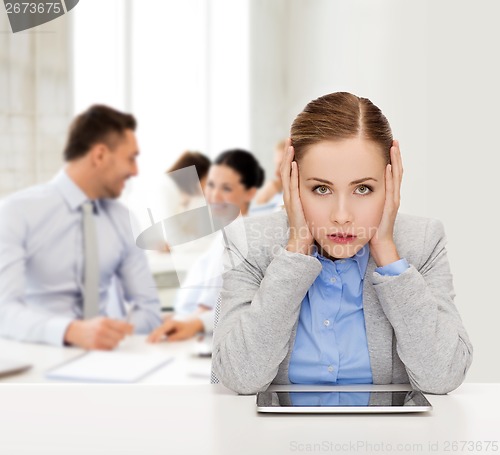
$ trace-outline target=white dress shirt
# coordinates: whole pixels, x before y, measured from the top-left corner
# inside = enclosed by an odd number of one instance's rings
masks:
[[[29,188],[7,197],[0,204],[0,336],[26,341],[63,345],[65,332],[73,320],[82,318],[83,271],[84,267],[81,204],[89,199],[62,169],[50,182]],[[110,199],[96,200],[97,213],[95,217],[99,251],[100,278],[99,289],[100,298],[99,311],[101,315],[108,316],[110,288],[115,279],[119,284],[125,299],[132,304],[130,319],[137,333],[147,333],[161,323],[159,302],[156,288],[143,251],[135,245],[128,211],[120,202]]]
[[[209,249],[193,263],[183,283],[177,292],[174,306],[176,314],[175,318],[181,320],[191,317],[196,310],[201,306],[208,310],[197,314],[204,326],[204,330],[207,334],[213,331],[214,319],[214,308],[221,290],[223,282],[222,276],[223,272],[223,263],[224,249],[221,235],[217,235]]]
[[[177,293],[175,303],[176,319],[189,319],[198,308],[202,307],[207,310],[195,315],[202,321],[206,333],[213,332],[214,324],[215,308],[218,298],[223,286],[223,276],[224,272],[238,266],[245,259],[229,252],[226,245],[227,238],[237,236],[245,244],[246,235],[243,216],[239,216],[224,228],[226,240],[221,230],[214,235],[210,248],[193,263],[185,279]],[[248,245],[243,245],[241,251],[248,251]]]

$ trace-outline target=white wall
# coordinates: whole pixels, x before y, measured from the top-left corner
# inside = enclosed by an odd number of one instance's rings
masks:
[[[273,150],[278,141],[287,137],[290,127],[287,110],[288,106],[287,98],[290,94],[287,86],[289,79],[287,73],[288,68],[286,51],[287,47],[287,29],[290,0],[251,0],[249,21],[250,47],[250,124],[251,138],[250,149],[259,159],[265,167],[268,176],[273,176]]]
[[[37,32],[27,31],[12,33],[3,5],[0,9],[0,197],[35,183],[50,179],[57,171],[63,162],[62,155],[67,125],[71,117],[71,83],[69,45],[68,39],[70,35],[67,18],[71,13],[55,20],[37,27]]]
[[[439,218],[444,222],[447,233],[449,254],[457,295],[456,302],[475,349],[474,358],[467,380],[481,382],[500,381],[497,348],[500,341],[497,328],[500,317],[500,299],[495,285],[496,265],[500,252],[496,235],[498,207],[495,176],[500,163],[500,152],[497,138],[500,98],[500,69],[498,61],[500,34],[496,21],[500,15],[500,4],[494,0],[465,1],[355,0],[296,0],[287,3],[285,12],[281,0],[267,2],[255,1],[251,30],[270,41],[254,40],[252,75],[256,78],[262,73],[268,77],[252,85],[252,96],[266,104],[252,110],[252,146],[270,172],[272,168],[272,155],[265,150],[265,141],[271,146],[278,138],[278,112],[284,112],[283,121],[287,127],[308,101],[327,93],[343,89],[369,98],[384,111],[392,125],[395,137],[401,142],[405,172],[403,185],[401,211]],[[271,112],[269,123],[258,117]],[[273,87],[280,87],[273,98]]]

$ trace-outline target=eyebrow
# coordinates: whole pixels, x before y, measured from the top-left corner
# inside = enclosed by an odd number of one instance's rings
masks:
[[[378,180],[372,177],[366,177],[352,181],[349,185],[354,185],[370,180],[374,180],[372,181],[378,182]],[[314,180],[323,183],[328,184],[333,186],[333,183],[327,180],[326,180],[319,178],[314,177],[312,178],[307,179],[307,181],[312,180]]]

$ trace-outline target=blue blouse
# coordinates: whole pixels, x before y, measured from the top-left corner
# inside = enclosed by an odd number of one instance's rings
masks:
[[[372,383],[372,376],[363,310],[363,283],[369,257],[369,247],[367,243],[354,257],[332,261],[315,252],[315,255],[322,264],[322,270],[302,301],[295,341],[289,365],[289,379],[291,383],[314,384],[343,384]],[[405,271],[410,266],[405,258],[375,270],[380,274],[396,276]]]

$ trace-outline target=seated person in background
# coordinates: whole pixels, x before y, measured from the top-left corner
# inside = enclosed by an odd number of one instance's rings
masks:
[[[285,152],[286,140],[282,140],[276,144],[274,151],[274,161],[275,169],[273,179],[268,181],[257,194],[251,205],[250,210],[251,215],[259,213],[263,213],[271,211],[275,211],[281,209],[283,205],[283,189],[280,172],[280,168],[283,158]]]
[[[167,176],[174,182],[179,192],[177,201],[171,191],[169,191],[168,202],[171,207],[172,212],[169,216],[207,205],[203,193],[205,188],[208,171],[211,163],[209,158],[198,152],[189,150],[182,153],[176,161],[166,172]],[[169,254],[171,247],[166,243],[159,250]],[[190,167],[194,166],[196,172],[183,172],[182,170]]]
[[[209,158],[199,152],[189,150],[182,153],[176,161],[166,172],[174,181],[180,192],[180,211],[190,210],[193,206],[198,208],[200,205],[197,201],[197,199],[203,198],[203,205],[205,204],[203,197],[203,193],[205,188],[207,177],[211,162]],[[184,174],[174,172],[188,167],[195,166],[198,181],[194,182],[189,179],[182,178]]]
[[[143,252],[136,246],[131,230],[128,210],[114,199],[119,197],[127,180],[138,173],[136,159],[139,153],[135,134],[136,122],[133,116],[102,105],[95,105],[77,117],[72,123],[64,153],[66,165],[51,181],[10,195],[0,203],[0,336],[22,341],[58,345],[74,345],[89,349],[112,349],[128,334],[134,331],[146,334],[161,323],[160,308],[155,285]],[[133,305],[125,322],[106,317],[110,284],[115,279],[119,282],[125,298]]]
[[[191,268],[179,292],[175,305],[176,316],[166,319],[164,323],[150,334],[148,340],[152,342],[159,342],[166,334],[168,341],[177,341],[193,337],[200,332],[211,333],[213,329],[214,309],[222,284],[223,260],[224,247],[219,236],[211,247]],[[241,215],[246,216],[252,199],[264,180],[264,171],[254,156],[249,152],[235,148],[222,153],[216,158],[209,171],[205,191],[205,197],[208,204],[215,210],[225,204],[230,204],[239,208]]]
[[[264,390],[271,384],[375,384],[410,383],[413,388],[429,393],[444,394],[458,387],[463,381],[472,361],[473,348],[453,300],[455,294],[447,256],[444,229],[440,221],[398,213],[403,170],[400,150],[385,116],[370,100],[347,93],[333,93],[311,101],[295,119],[291,128],[291,138],[281,169],[286,210],[264,216],[247,218],[244,243],[236,236],[228,236],[229,255],[241,258],[238,266],[225,271],[221,296],[220,315],[213,342],[212,367],[219,381],[237,393],[251,394]]]

